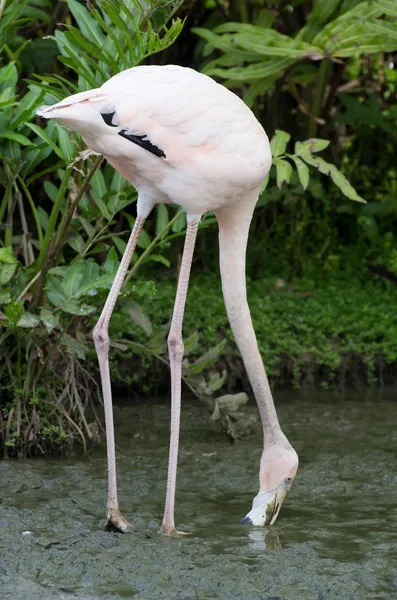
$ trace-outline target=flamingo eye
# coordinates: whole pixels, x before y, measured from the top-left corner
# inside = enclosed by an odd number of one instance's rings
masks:
[[[287,483],[291,483],[292,482],[292,478],[291,476],[287,476],[285,480]]]

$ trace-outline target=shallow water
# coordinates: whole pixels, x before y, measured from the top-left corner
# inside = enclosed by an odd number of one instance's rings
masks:
[[[269,528],[250,528],[236,524],[246,513],[257,490],[257,471],[261,445],[260,434],[231,445],[216,425],[210,424],[204,408],[184,402],[177,496],[176,525],[192,534],[175,540],[156,535],[163,509],[167,465],[169,408],[167,404],[116,408],[119,481],[122,514],[135,524],[135,532],[123,535],[103,531],[106,496],[106,469],[104,449],[97,449],[85,460],[0,461],[0,599],[114,599],[155,600],[159,599],[286,600],[360,600],[397,598],[397,535],[396,402],[391,398],[338,399],[330,394],[314,395],[310,398],[291,393],[278,395],[278,410],[283,427],[301,457],[300,470],[276,524]]]

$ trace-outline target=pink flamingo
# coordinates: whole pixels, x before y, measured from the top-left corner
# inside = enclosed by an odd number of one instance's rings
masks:
[[[174,203],[181,206],[187,213],[187,229],[182,261],[168,343],[171,375],[171,433],[165,510],[160,532],[170,535],[175,533],[174,510],[180,422],[181,388],[181,367],[183,354],[182,323],[195,241],[201,217],[207,211],[214,211],[219,225],[220,267],[224,299],[230,324],[244,363],[258,406],[263,427],[264,443],[260,463],[259,479],[260,489],[253,502],[251,511],[239,522],[254,525],[273,524],[298,469],[298,456],[280,428],[270,388],[258,347],[246,298],[245,257],[250,223],[262,183],[271,166],[271,153],[267,135],[248,107],[234,94],[208,77],[188,68],[168,66],[140,66],[126,70],[113,77],[99,88],[73,95],[54,105],[40,107],[38,114],[47,119],[54,119],[71,130],[78,131],[89,148],[103,155],[138,191],[137,217],[120,265],[106,302],[93,334],[99,362],[105,411],[108,467],[108,487],[107,520],[120,531],[125,531],[129,524],[119,511],[117,495],[114,431],[110,376],[108,359],[109,347],[108,327],[111,315],[143,225],[156,203]]]

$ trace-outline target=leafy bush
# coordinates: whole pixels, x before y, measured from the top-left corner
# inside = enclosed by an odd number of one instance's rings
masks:
[[[3,237],[0,249],[0,392],[0,450],[21,455],[57,450],[77,438],[85,443],[96,436],[100,424],[95,413],[96,384],[84,364],[91,345],[89,334],[94,314],[98,314],[113,279],[134,219],[127,208],[136,201],[136,192],[100,158],[83,149],[79,135],[70,136],[62,127],[51,121],[39,125],[34,114],[39,104],[51,104],[71,93],[97,87],[120,70],[136,65],[172,44],[181,32],[182,22],[172,17],[182,2],[174,1],[105,0],[94,4],[70,0],[54,3],[47,0],[1,2],[0,39],[2,50],[0,57],[0,183],[3,193],[0,203],[0,221]],[[117,322],[128,314],[146,333],[139,342],[117,336],[113,343],[116,354],[132,347],[143,358],[153,356],[167,364],[162,345],[166,334],[164,323],[151,329],[140,306],[156,292],[153,282],[135,277],[139,267],[145,265],[148,278],[154,266],[168,268],[170,242],[183,236],[187,219],[174,207],[158,205],[153,226],[149,222],[142,233],[123,289]],[[271,140],[274,163],[270,176],[271,185],[259,200],[258,207],[267,207],[277,193],[287,200],[299,197],[299,206],[305,211],[304,189],[316,186],[315,171],[328,176],[350,200],[363,200],[332,161],[317,156],[328,147],[328,141],[311,137],[304,142],[295,141],[294,153],[287,151],[291,135],[279,128]],[[215,398],[225,381],[225,371],[208,373],[224,348],[224,340],[200,352],[196,333],[186,342],[185,382],[198,394],[233,437],[239,436],[239,411],[246,398]],[[316,9],[302,40],[288,42],[294,65],[321,34],[315,31]],[[235,38],[243,39],[251,26],[227,25]],[[291,251],[294,256],[306,227],[299,221]],[[280,47],[278,32],[268,33],[265,25],[268,48]],[[256,82],[245,73],[252,99],[257,98]],[[216,219],[207,214],[200,229],[212,228]],[[64,25],[53,29],[53,13]],[[222,31],[217,30],[210,39],[224,39]],[[383,24],[375,14],[377,25],[393,26],[387,19]],[[388,0],[382,1],[383,11],[390,11]],[[231,63],[227,68],[250,69],[249,64],[238,68]],[[247,61],[256,62],[253,51]],[[317,58],[311,50],[307,59]],[[261,27],[267,20],[264,11]],[[271,72],[269,82],[275,82]]]
[[[0,320],[3,330],[0,340],[0,383],[1,387],[0,422],[1,447],[12,453],[25,454],[45,451],[78,437],[84,442],[94,436],[95,427],[87,421],[86,409],[93,406],[91,393],[96,385],[82,363],[86,355],[90,315],[102,306],[118,266],[118,253],[123,253],[126,244],[123,238],[127,232],[118,227],[122,215],[131,227],[134,220],[124,209],[136,199],[136,194],[120,175],[102,164],[101,157],[93,159],[83,152],[77,135],[73,140],[63,128],[50,121],[43,129],[34,122],[37,105],[54,102],[71,91],[67,77],[71,69],[78,72],[77,85],[84,89],[92,85],[99,85],[123,66],[131,66],[172,43],[180,31],[181,23],[177,19],[167,28],[164,23],[173,11],[172,3],[152,2],[149,11],[141,9],[139,3],[107,1],[91,11],[74,0],[68,0],[68,6],[78,27],[67,25],[67,31],[56,30],[53,36],[68,70],[51,76],[37,75],[38,82],[28,81],[28,92],[19,99],[19,58],[27,42],[18,43],[17,29],[38,18],[48,24],[51,2],[7,4],[0,27],[5,53],[13,59],[0,69],[0,153],[3,164],[0,173],[0,182],[4,192],[0,205],[0,220],[5,235],[0,252]],[[154,240],[145,230],[139,239],[140,257],[135,256],[133,270],[148,260],[167,262],[160,254],[149,254],[160,242],[164,244],[169,230],[180,231],[184,225],[179,216],[164,220],[164,210],[158,213]],[[124,286],[125,296],[151,293],[152,285],[140,281]],[[154,15],[160,22],[161,37],[154,29]],[[111,27],[117,9],[118,29]]]

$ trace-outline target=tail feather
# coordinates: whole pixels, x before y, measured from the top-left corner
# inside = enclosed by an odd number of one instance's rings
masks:
[[[98,89],[94,89],[85,92],[81,92],[70,96],[59,102],[53,105],[43,105],[38,108],[36,112],[37,115],[48,119],[53,118],[55,111],[59,114],[60,109],[68,108],[74,105],[86,103],[102,102],[108,100],[108,95],[102,92]]]

